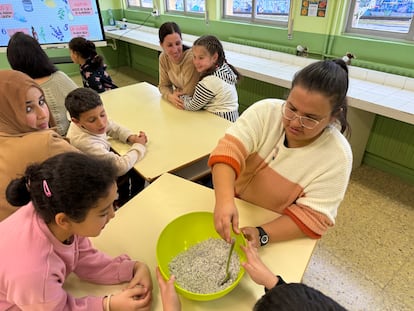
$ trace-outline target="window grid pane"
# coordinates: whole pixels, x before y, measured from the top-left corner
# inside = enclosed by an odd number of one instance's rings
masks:
[[[224,17],[235,19],[254,21],[265,21],[275,23],[287,23],[289,14],[290,4],[290,0],[224,0]]]
[[[349,17],[351,23],[348,27],[348,31],[359,33],[359,30],[364,30],[377,32],[381,32],[383,35],[391,38],[395,33],[404,34],[408,34],[413,21],[414,11],[414,0],[354,0],[350,8]]]
[[[149,8],[153,8],[153,1],[151,0],[127,0],[127,7],[136,7]]]
[[[205,0],[166,0],[166,7],[168,11],[176,11],[186,13],[204,13],[205,11]]]

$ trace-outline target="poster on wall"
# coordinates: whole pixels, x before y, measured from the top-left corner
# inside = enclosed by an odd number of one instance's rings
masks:
[[[100,41],[105,40],[102,21],[98,4],[98,0],[0,0],[0,47],[6,47],[10,38],[14,33],[19,31],[28,34],[36,39],[42,46],[51,45],[55,46],[67,44],[73,37],[81,36],[93,41]]]
[[[301,16],[325,17],[326,15],[327,4],[328,0],[302,0],[301,5]]]

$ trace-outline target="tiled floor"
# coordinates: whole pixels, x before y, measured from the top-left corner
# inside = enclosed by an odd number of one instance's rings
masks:
[[[119,87],[128,85],[136,83],[142,81],[147,81],[151,83],[157,83],[149,77],[143,75],[137,71],[128,67],[122,67],[115,70],[108,69],[108,71],[114,83]],[[80,74],[76,74],[71,76],[71,77],[75,82],[78,86],[82,86],[82,80]]]
[[[352,172],[351,180],[344,200],[339,210],[336,226],[332,229],[319,241],[304,277],[305,283],[321,290],[326,294],[334,298],[350,310],[414,310],[414,186],[401,181],[397,178],[371,167],[364,165]]]
[[[318,243],[304,276],[303,282],[322,291],[336,300],[349,310],[414,310],[414,185],[407,184],[396,177],[373,168],[364,165],[353,171],[347,193],[338,213],[336,226],[329,231]],[[120,86],[128,85],[144,79],[139,73],[128,68],[122,68],[117,71],[109,70],[114,81]],[[76,82],[81,85],[80,77],[73,77]]]

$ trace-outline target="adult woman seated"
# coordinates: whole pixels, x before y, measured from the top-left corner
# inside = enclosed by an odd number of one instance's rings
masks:
[[[181,95],[187,95],[192,96],[200,76],[193,63],[193,55],[191,49],[188,47],[183,45],[181,31],[178,25],[174,22],[165,22],[159,29],[159,37],[160,45],[163,50],[159,57],[159,89],[163,98],[167,100],[175,106],[183,109],[183,102],[180,98]]]
[[[56,123],[58,133],[64,136],[68,130],[69,122],[64,103],[67,94],[78,87],[74,81],[63,72],[58,70],[49,58],[36,39],[22,32],[17,32],[10,38],[7,49],[7,55],[8,61],[12,69],[21,71],[25,73],[35,80],[41,87],[44,91],[47,103]]]
[[[352,154],[350,146],[343,133],[349,133],[350,129],[347,120],[347,93],[349,82],[347,64],[341,59],[315,62],[305,67],[295,75],[286,101],[275,99],[264,99],[250,106],[228,130],[210,155],[209,164],[212,168],[213,181],[216,198],[214,217],[216,231],[229,243],[231,226],[236,233],[242,232],[257,247],[276,242],[305,237],[319,239],[330,227],[334,226],[338,208],[345,194],[352,168]],[[234,202],[234,196],[281,214],[260,225],[256,224],[240,228],[238,212]]]
[[[17,207],[11,205],[6,201],[5,192],[6,188],[10,181],[22,175],[28,164],[32,163],[41,162],[57,154],[69,151],[79,151],[54,130],[55,122],[53,117],[46,102],[44,93],[42,89],[35,81],[25,74],[19,71],[11,70],[0,70],[0,183],[0,221],[7,217],[15,211]]]

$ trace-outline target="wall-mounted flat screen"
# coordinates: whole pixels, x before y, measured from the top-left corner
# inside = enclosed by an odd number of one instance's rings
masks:
[[[106,45],[102,21],[99,8],[98,0],[0,0],[0,49],[5,49],[11,36],[16,32],[20,31],[33,36],[41,44],[43,48],[66,47],[71,38],[81,36],[95,42],[96,46],[101,46]]]

